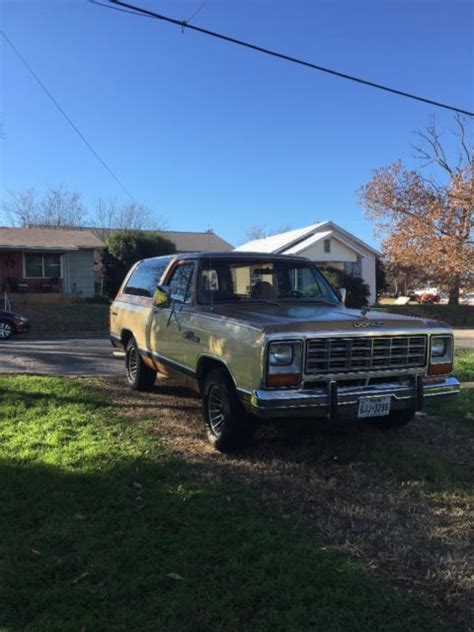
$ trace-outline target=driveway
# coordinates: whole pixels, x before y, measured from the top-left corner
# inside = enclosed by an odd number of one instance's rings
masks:
[[[474,349],[474,329],[454,329],[455,343],[456,348],[467,348]]]
[[[25,373],[60,375],[88,375],[103,376],[118,375],[123,372],[123,360],[113,356],[113,348],[107,337],[35,338],[18,336],[9,340],[0,341],[0,373],[20,372]]]

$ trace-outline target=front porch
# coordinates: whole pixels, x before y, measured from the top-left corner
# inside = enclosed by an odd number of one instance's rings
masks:
[[[18,251],[0,251],[0,292],[6,292],[12,295],[37,294],[62,294],[64,290],[63,267],[63,253],[30,253]]]

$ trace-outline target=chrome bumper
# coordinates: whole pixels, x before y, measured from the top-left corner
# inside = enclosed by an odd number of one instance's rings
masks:
[[[250,397],[243,400],[248,411],[260,417],[267,418],[298,417],[356,417],[360,397],[368,397],[391,396],[391,411],[413,409],[414,411],[423,409],[423,400],[438,397],[448,397],[457,394],[460,390],[460,383],[455,377],[449,377],[442,379],[433,379],[418,376],[402,382],[390,382],[366,386],[338,386],[336,382],[329,382],[326,386],[312,389],[307,388],[302,390],[255,390]]]

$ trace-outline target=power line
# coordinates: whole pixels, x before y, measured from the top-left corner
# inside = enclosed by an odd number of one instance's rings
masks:
[[[90,2],[89,3],[104,7],[108,9],[110,9],[121,12],[126,13],[140,17],[150,18],[151,16],[144,15],[141,13],[134,11],[123,9],[118,8],[120,7],[115,7],[105,3],[97,1],[98,0],[87,0]]]
[[[474,117],[474,112],[466,110],[384,85],[364,79],[322,66],[251,43],[204,28],[193,25],[186,21],[176,19],[118,0],[109,0],[112,4],[121,6],[132,11],[125,12],[132,12],[136,15],[140,14],[148,17],[157,19],[185,28],[198,32],[202,34],[253,50],[257,52],[329,74],[364,85],[414,100],[432,105],[472,117]],[[109,8],[119,10],[117,7],[113,7],[109,5]],[[100,4],[97,1],[93,4]]]
[[[61,106],[39,77],[7,36],[4,31],[0,31],[0,33],[19,59],[31,74],[52,102],[90,151],[108,172],[121,188],[127,196],[133,200],[134,199],[132,195],[122,183],[116,175],[81,132],[69,116]]]

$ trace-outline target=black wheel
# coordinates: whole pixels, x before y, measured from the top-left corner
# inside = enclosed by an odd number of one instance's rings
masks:
[[[12,322],[8,320],[0,320],[0,339],[5,339],[9,338],[14,335],[15,331],[15,328]]]
[[[139,352],[137,343],[134,338],[131,338],[126,347],[125,364],[127,381],[130,387],[134,390],[142,391],[151,389],[155,383],[156,377],[156,371],[147,366],[143,361]]]
[[[248,445],[253,439],[255,432],[255,422],[245,410],[238,397],[231,379],[225,369],[214,369],[205,377],[203,392],[203,415],[208,439],[215,448],[222,452],[230,452]]]
[[[394,412],[387,416],[381,417],[369,418],[368,421],[370,424],[383,430],[388,429],[393,429],[401,427],[409,423],[413,419],[415,412],[412,410],[401,410],[403,411]]]

